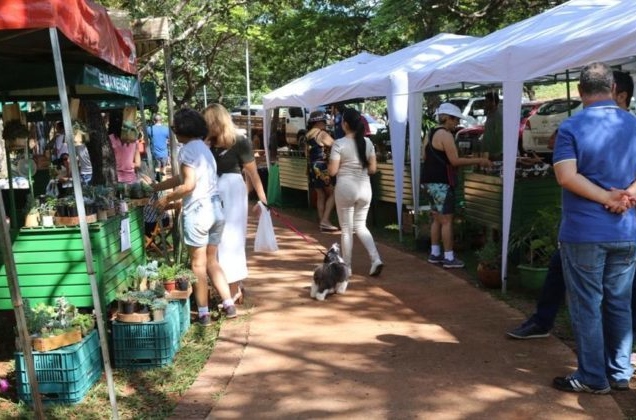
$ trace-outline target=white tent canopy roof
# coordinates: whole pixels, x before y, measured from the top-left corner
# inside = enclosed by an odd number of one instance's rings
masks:
[[[304,92],[304,100],[313,106],[362,98],[377,97],[385,97],[391,95],[407,95],[406,86],[399,88],[399,91],[392,90],[391,76],[400,72],[409,72],[431,65],[470,44],[478,38],[459,35],[443,33],[376,59],[349,72],[315,83]]]
[[[349,73],[366,64],[375,60],[381,56],[363,52],[349,58],[335,63],[307,74],[263,96],[263,105],[265,109],[269,109],[281,106],[296,106],[310,108],[321,104],[311,105],[316,103],[306,96],[306,92],[314,85],[328,81],[332,81]]]
[[[499,84],[504,81],[527,81],[581,66],[592,60],[610,61],[632,56],[635,50],[636,18],[636,2],[629,0],[572,0],[543,13],[504,28],[478,40],[459,52],[438,62],[433,71],[430,67],[409,72],[409,92],[443,90],[460,82]]]
[[[413,93],[410,103],[416,103],[416,92],[443,90],[460,82],[502,85],[505,99],[503,113],[504,145],[502,249],[503,262],[502,271],[502,289],[506,288],[507,250],[509,237],[514,186],[519,116],[523,82],[572,69],[577,69],[592,61],[602,61],[612,64],[625,64],[624,69],[632,64],[636,55],[636,0],[572,0],[548,11],[495,32],[475,42],[456,54],[437,63],[434,69],[426,68],[408,73],[409,91]],[[412,130],[421,124],[421,111],[409,106],[409,120]]]

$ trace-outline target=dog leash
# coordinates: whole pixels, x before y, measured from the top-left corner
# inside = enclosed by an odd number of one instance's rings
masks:
[[[264,204],[264,205],[268,210],[273,215],[277,218],[285,225],[295,233],[304,239],[308,243],[312,245],[318,251],[325,256],[328,255],[324,251],[316,247],[315,244],[319,242],[315,239],[311,239],[307,237],[288,220],[272,207],[270,205]]]

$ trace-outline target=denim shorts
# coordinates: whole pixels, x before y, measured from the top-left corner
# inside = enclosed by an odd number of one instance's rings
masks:
[[[184,243],[189,246],[196,247],[204,247],[209,245],[218,246],[220,242],[225,224],[225,218],[222,211],[222,204],[219,196],[214,195],[208,203],[202,202],[198,203],[183,216]]]

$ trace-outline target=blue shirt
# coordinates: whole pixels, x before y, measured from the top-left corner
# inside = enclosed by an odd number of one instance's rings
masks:
[[[168,144],[170,136],[169,128],[167,126],[159,124],[155,124],[147,128],[148,135],[151,140],[151,151],[153,159],[160,158],[168,158]]]
[[[559,127],[553,157],[554,164],[575,159],[578,172],[593,183],[606,190],[612,188],[625,189],[636,180],[636,117],[619,108],[613,100],[593,103],[563,122]],[[600,203],[586,199],[563,188],[562,196],[563,211],[559,236],[560,241],[578,243],[592,243],[636,240],[635,210],[633,209],[619,215],[610,212]]]

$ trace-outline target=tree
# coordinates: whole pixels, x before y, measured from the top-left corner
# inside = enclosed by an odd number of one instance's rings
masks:
[[[258,1],[236,0],[101,0],[102,5],[128,10],[132,18],[155,16],[168,16],[173,24],[169,43],[172,53],[173,91],[175,107],[187,105],[199,108],[203,105],[202,91],[205,85],[211,99],[231,107],[246,97],[245,50],[248,42],[250,54],[250,80],[253,99],[307,73],[364,51],[380,54],[386,54],[442,32],[481,36],[565,2],[565,0],[262,0]],[[156,82],[160,101],[165,98],[163,54],[159,52],[139,66],[142,77]]]

